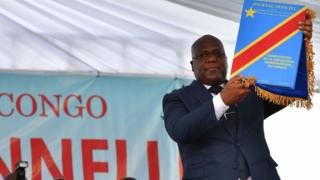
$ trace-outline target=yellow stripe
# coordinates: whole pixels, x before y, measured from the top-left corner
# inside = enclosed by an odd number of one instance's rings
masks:
[[[275,44],[264,52],[260,54],[260,55],[256,57],[248,63],[231,74],[231,77],[233,77],[246,68],[255,62],[268,53],[274,49],[279,46],[287,40],[298,33],[301,30],[297,30],[293,32],[283,39],[282,40]]]
[[[241,50],[236,53],[234,57],[234,59],[240,55],[245,51],[255,45],[256,43],[264,38],[269,35],[276,30],[281,26],[297,16],[298,15],[303,11],[305,11],[307,9],[306,5],[305,7],[298,11],[298,12],[294,14],[290,17],[285,20],[281,23],[276,26],[272,29],[267,32],[251,43]]]

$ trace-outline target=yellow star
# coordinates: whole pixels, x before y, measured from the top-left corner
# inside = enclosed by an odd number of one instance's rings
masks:
[[[245,10],[246,12],[246,17],[250,16],[250,17],[254,18],[254,13],[257,11],[253,10],[253,9],[251,6],[249,10]]]

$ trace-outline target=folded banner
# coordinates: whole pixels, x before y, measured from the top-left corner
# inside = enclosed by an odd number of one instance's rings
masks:
[[[255,90],[258,96],[277,104],[284,105],[295,104],[300,107],[312,108],[311,98],[314,86],[313,61],[313,50],[311,42],[308,38],[303,39],[303,32],[298,28],[299,22],[304,20],[308,12],[311,18],[315,18],[315,12],[309,10],[306,6],[280,3],[250,0],[245,0],[243,7],[238,36],[231,72],[231,77],[238,75],[244,75],[245,77],[254,76],[257,81]]]
[[[15,171],[15,164],[21,160],[28,161],[30,166],[26,169],[27,180],[51,180],[55,179],[76,180],[121,180],[125,177],[134,177],[140,180],[176,180],[181,179],[181,168],[178,149],[175,142],[167,135],[162,118],[162,98],[165,94],[190,82],[190,80],[158,77],[100,76],[63,74],[59,73],[27,74],[22,73],[0,72],[0,180],[4,179],[9,174]]]

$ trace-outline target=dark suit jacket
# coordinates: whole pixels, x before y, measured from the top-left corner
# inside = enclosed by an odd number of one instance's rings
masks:
[[[276,168],[277,164],[271,157],[265,138],[263,124],[264,119],[275,112],[279,111],[283,107],[274,105],[259,98],[253,93],[249,94],[243,101],[236,106],[239,122],[237,133],[226,124],[227,120],[223,117],[218,121],[216,118],[211,95],[209,91],[201,84],[195,81],[190,85],[182,88],[166,95],[163,100],[163,105],[165,124],[166,129],[171,138],[178,143],[180,153],[183,165],[184,174],[183,179],[220,180],[237,180],[237,157],[239,153],[243,153],[248,163],[252,180],[280,180]]]

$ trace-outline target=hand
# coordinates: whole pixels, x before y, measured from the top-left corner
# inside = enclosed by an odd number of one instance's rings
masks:
[[[228,82],[220,93],[222,100],[225,104],[229,106],[240,102],[251,92],[249,88],[250,87],[246,88],[242,82],[244,78],[244,76],[236,76],[229,80]],[[255,79],[252,79],[254,80],[250,82],[250,86],[255,85]]]
[[[299,24],[299,29],[302,30],[305,36],[305,38],[309,39],[309,41],[312,37],[312,28],[313,30],[312,26],[313,26],[312,19],[312,17],[313,19],[312,14],[310,10],[307,10],[306,13],[306,19],[304,21],[300,21]]]

